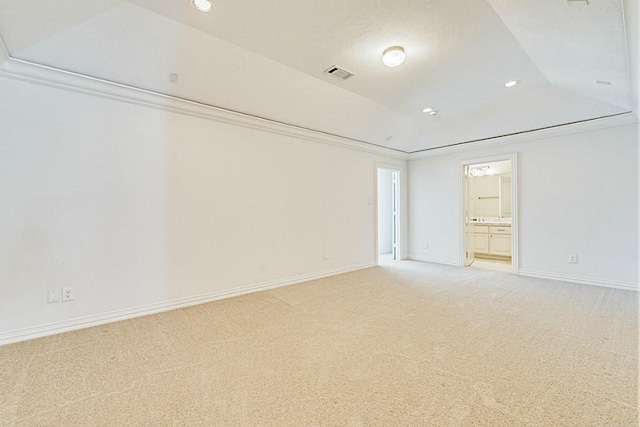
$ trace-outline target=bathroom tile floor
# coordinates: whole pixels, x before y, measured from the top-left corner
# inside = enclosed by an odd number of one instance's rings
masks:
[[[483,269],[496,271],[507,272],[512,273],[512,266],[511,262],[498,260],[486,259],[475,258],[475,259],[470,267]]]

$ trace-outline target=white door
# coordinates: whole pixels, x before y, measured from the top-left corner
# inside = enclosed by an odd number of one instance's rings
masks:
[[[389,168],[377,167],[376,170],[377,193],[376,238],[376,255],[388,255],[394,260],[398,260],[401,258],[400,247],[402,238],[400,235],[401,232],[400,217],[401,212],[400,201],[401,184],[400,179],[400,171]]]
[[[393,259],[396,260],[398,259],[398,171],[393,171],[392,176],[392,249]]]

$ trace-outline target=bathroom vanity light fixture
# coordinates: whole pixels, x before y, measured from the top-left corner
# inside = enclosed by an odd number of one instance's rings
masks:
[[[210,12],[213,10],[214,6],[212,2],[208,0],[191,0],[191,3],[193,7],[197,10],[201,12]]]
[[[490,175],[494,175],[495,171],[490,167],[492,166],[482,166],[480,167],[473,167],[469,169],[469,175],[473,177],[478,177]]]
[[[404,62],[405,58],[405,52],[403,47],[399,46],[393,46],[384,50],[383,54],[382,61],[386,66],[391,67],[396,67],[400,65]]]

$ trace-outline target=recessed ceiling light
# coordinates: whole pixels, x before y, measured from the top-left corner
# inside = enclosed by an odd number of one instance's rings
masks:
[[[519,84],[521,82],[518,80],[511,80],[513,81],[509,81],[504,84],[505,87],[510,88],[515,86]]]
[[[396,67],[400,65],[404,62],[405,58],[405,52],[403,47],[399,46],[393,46],[384,50],[382,60],[384,64],[389,67]]]
[[[191,3],[193,7],[197,10],[201,12],[210,12],[214,9],[213,3],[212,3],[208,0],[191,0]]]

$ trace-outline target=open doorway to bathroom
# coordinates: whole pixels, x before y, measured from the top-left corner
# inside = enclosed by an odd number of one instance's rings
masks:
[[[399,230],[399,170],[377,167],[377,256],[379,263],[399,259],[399,244],[398,240]]]
[[[464,233],[463,242],[464,265],[469,267],[517,273],[517,263],[513,263],[517,258],[517,239],[515,215],[517,195],[515,181],[515,155],[506,158],[488,159],[466,162],[462,164],[463,182],[463,203]]]

